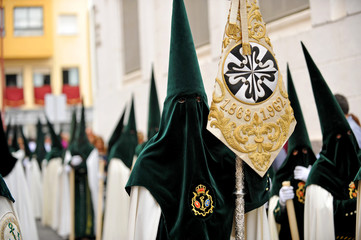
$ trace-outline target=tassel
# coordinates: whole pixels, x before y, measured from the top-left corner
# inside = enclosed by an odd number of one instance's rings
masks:
[[[251,53],[251,47],[249,43],[242,43],[242,51],[243,55],[250,55]]]

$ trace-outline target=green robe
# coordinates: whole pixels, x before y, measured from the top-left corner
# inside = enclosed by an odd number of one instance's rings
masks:
[[[81,164],[75,168],[75,237],[83,237],[94,238],[94,215],[92,203],[91,195],[88,183],[87,169],[85,161]]]

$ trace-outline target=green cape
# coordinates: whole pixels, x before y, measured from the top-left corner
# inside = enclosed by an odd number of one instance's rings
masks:
[[[339,105],[336,101],[326,82],[320,72],[304,45],[302,45],[310,77],[315,100],[319,117],[323,138],[322,150],[319,157],[311,169],[306,186],[313,184],[318,185],[330,192],[335,199],[349,199],[349,185],[354,178],[360,166],[360,162],[357,154],[359,150],[357,142],[353,133]]]
[[[131,168],[133,162],[133,158],[135,154],[135,150],[137,145],[138,145],[137,133],[135,116],[134,105],[134,100],[132,96],[132,101],[129,116],[127,125],[121,135],[113,146],[111,150],[110,151],[109,157],[109,161],[114,158],[117,158],[123,161],[125,165],[129,168]]]
[[[0,175],[3,175],[1,176],[6,177],[12,170],[16,163],[17,159],[14,157],[12,155],[9,149],[8,143],[6,138],[3,125],[1,119],[1,111],[0,113],[0,119],[1,123],[0,134],[0,146],[1,158],[0,163],[1,161],[0,168]]]
[[[161,207],[162,215],[158,231],[158,238],[173,239],[229,239],[233,223],[235,175],[235,154],[209,132],[206,128],[209,110],[196,54],[184,5],[183,0],[173,0],[173,7],[171,45],[170,51],[167,92],[158,133],[147,144],[137,160],[126,187],[129,194],[132,186],[142,186],[149,190],[152,195]],[[267,177],[261,178],[244,163],[245,181],[245,190],[246,212],[263,205],[268,199],[267,186]],[[206,207],[204,212],[198,212],[202,200]],[[204,199],[198,199],[203,194]]]

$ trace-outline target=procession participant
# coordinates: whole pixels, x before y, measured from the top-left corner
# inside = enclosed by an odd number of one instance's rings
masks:
[[[49,133],[51,138],[51,149],[46,155],[46,164],[43,165],[43,197],[42,220],[42,224],[45,226],[51,226],[54,230],[57,229],[58,218],[59,214],[59,210],[57,206],[57,202],[59,197],[59,192],[58,185],[59,187],[58,179],[58,175],[61,169],[61,164],[64,150],[60,141],[60,140],[54,130],[52,123],[46,118]]]
[[[207,100],[183,0],[173,0],[173,9],[167,92],[158,133],[150,140],[139,156],[134,166],[126,188],[130,196],[129,239],[230,239],[232,235],[232,225],[234,218],[235,154],[206,129],[209,110],[207,104]],[[245,180],[245,200],[246,224],[250,239],[269,239],[269,234],[265,210],[263,206],[268,199],[268,185],[267,177],[260,177],[250,167],[244,166]]]
[[[288,93],[297,123],[294,131],[288,141],[288,151],[286,159],[276,173],[272,183],[271,195],[278,197],[277,205],[274,210],[270,208],[269,218],[274,217],[271,215],[274,215],[276,222],[280,224],[279,239],[290,239],[291,235],[287,213],[286,204],[287,200],[293,199],[299,235],[299,239],[303,239],[304,210],[305,192],[305,184],[307,180],[309,171],[316,159],[315,155],[312,150],[311,142],[310,142],[302,112],[290,71],[287,65]],[[291,186],[282,186],[283,181],[290,181]]]
[[[316,65],[302,42],[302,47],[306,61],[317,109],[323,137],[322,145],[322,149],[309,174],[306,186],[306,191],[304,223],[304,238],[309,240],[349,238],[353,239],[355,236],[355,215],[356,206],[355,185],[353,181],[360,166],[360,160],[357,155],[360,150],[355,137],[340,107]]]
[[[128,121],[126,126],[116,142],[111,148],[108,158],[109,158],[109,162],[107,178],[106,199],[105,206],[103,236],[103,240],[114,239],[126,239],[127,233],[129,206],[129,197],[124,189],[129,177],[131,167],[133,163],[133,159],[138,141],[137,136],[136,124],[134,106],[134,100],[132,99]],[[118,126],[122,125],[123,116],[118,124]]]
[[[20,128],[20,132],[24,143],[25,157],[23,160],[23,164],[25,169],[25,174],[26,178],[31,199],[33,214],[36,219],[40,219],[42,214],[41,212],[42,208],[42,185],[41,174],[40,170],[39,165],[33,153],[31,152],[28,141],[24,134],[22,125]]]
[[[71,220],[70,197],[70,188],[69,173],[71,169],[69,163],[71,160],[71,154],[69,149],[74,145],[75,136],[77,120],[76,119],[76,110],[74,107],[72,114],[70,130],[70,137],[64,157],[62,164],[61,173],[60,171],[59,177],[60,201],[58,202],[59,216],[57,232],[61,237],[65,239],[69,237],[70,233],[71,225]]]
[[[74,169],[75,173],[75,226],[75,238],[95,238],[95,224],[97,204],[98,188],[98,173],[99,155],[97,150],[89,141],[86,132],[86,125],[84,104],[82,104],[80,122],[78,125],[74,144],[71,144],[70,151],[72,156],[70,164]]]
[[[38,235],[36,226],[35,219],[32,209],[31,199],[24,172],[22,162],[22,158],[15,158],[10,152],[4,132],[3,126],[1,123],[0,136],[1,152],[4,160],[0,165],[0,174],[4,176],[4,180],[7,186],[11,191],[11,195],[17,200],[12,205],[6,200],[2,199],[0,205],[5,202],[7,202],[4,208],[4,212],[1,211],[3,210],[0,206],[0,215],[9,212],[15,212],[15,218],[19,221],[11,220],[15,231],[19,233],[21,228],[21,235],[36,240],[38,239]],[[13,135],[17,140],[17,126],[11,130],[13,130]],[[11,199],[9,195],[4,193],[8,199]],[[13,147],[17,145],[13,142]],[[5,232],[5,234],[9,234],[9,232]],[[19,149],[16,153],[19,153]],[[21,155],[24,156],[23,152]],[[4,188],[5,192],[7,190]]]

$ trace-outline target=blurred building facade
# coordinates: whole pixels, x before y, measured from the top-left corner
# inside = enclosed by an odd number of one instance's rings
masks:
[[[44,119],[45,94],[51,94],[58,95],[65,94],[67,99],[66,119],[70,119],[70,110],[72,105],[80,103],[82,97],[89,111],[92,111],[93,98],[91,84],[92,79],[91,68],[91,56],[89,22],[89,0],[3,0],[2,16],[4,25],[3,38],[3,52],[5,85],[4,98],[1,97],[0,104],[4,100],[7,115],[16,124],[32,125],[36,123],[38,116]]]
[[[135,95],[135,107],[138,131],[146,132],[148,113],[148,102],[150,78],[153,64],[161,108],[166,95],[172,5],[172,1],[158,0],[93,0],[92,15],[94,30],[95,58],[94,105],[93,127],[96,132],[108,139],[124,107],[129,104],[131,95]],[[351,111],[360,117],[361,87],[359,81],[361,74],[358,65],[361,59],[361,31],[356,30],[361,22],[361,1],[357,0],[260,0],[261,11],[267,24],[267,31],[273,45],[281,72],[286,78],[286,63],[289,63],[311,140],[319,142],[322,138],[306,65],[301,48],[300,41],[304,43],[312,55],[332,90],[348,97]],[[226,0],[185,0],[188,15],[199,59],[200,66],[209,102],[211,98],[221,52],[221,44],[230,1]]]

